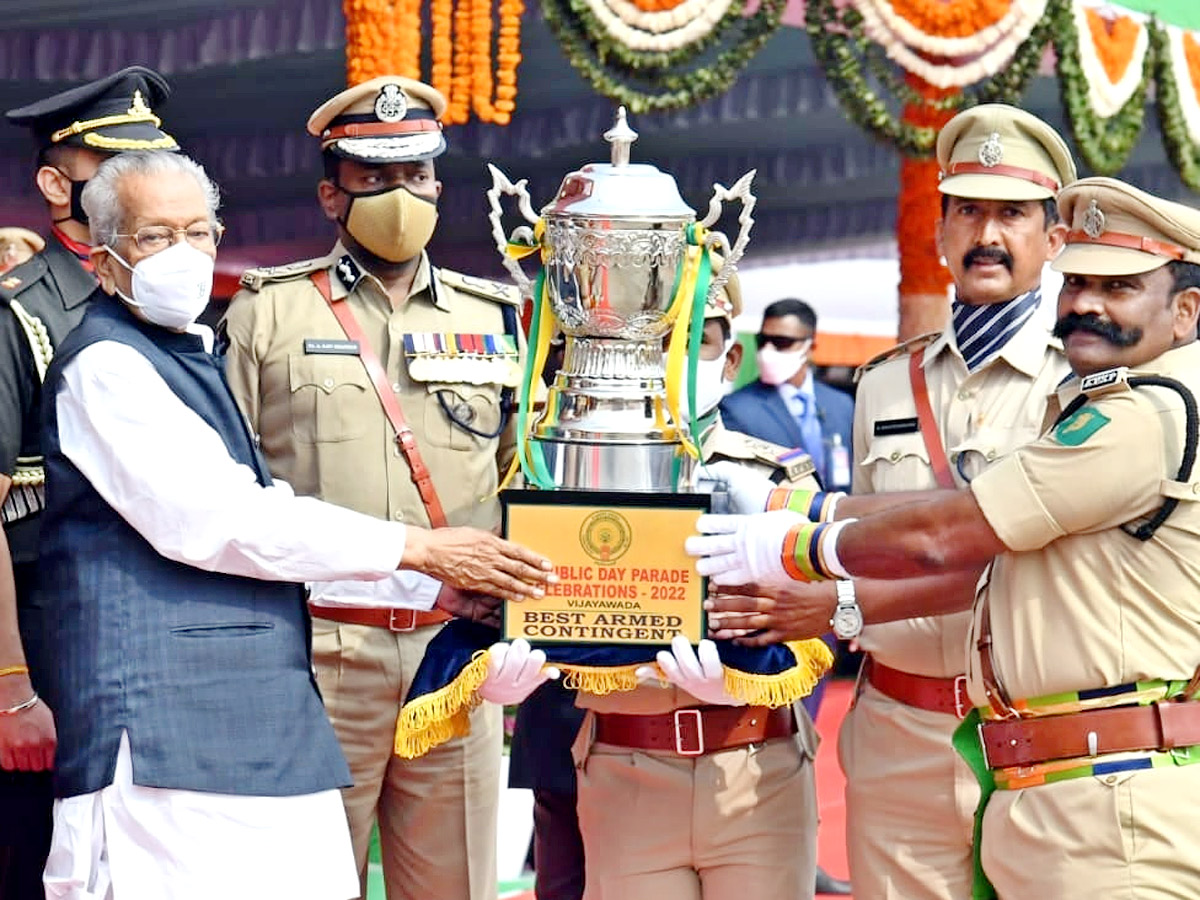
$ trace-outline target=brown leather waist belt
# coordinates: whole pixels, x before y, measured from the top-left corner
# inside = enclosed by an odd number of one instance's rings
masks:
[[[912,707],[954,716],[961,720],[971,708],[966,691],[966,678],[964,674],[951,678],[939,678],[916,675],[886,666],[869,656],[865,664],[867,681],[883,694],[896,701]]]
[[[441,624],[451,619],[451,615],[439,609],[426,611],[402,608],[369,608],[324,606],[310,603],[309,610],[313,616],[342,623],[384,628],[394,632],[410,632],[420,627]]]
[[[1032,719],[1013,719],[981,723],[981,735],[987,763],[993,769],[1040,764],[1054,760],[1078,758],[1123,752],[1160,751],[1200,745],[1200,702],[1182,702],[1166,700],[1143,706],[1127,706]]]
[[[725,706],[680,709],[660,715],[596,714],[594,738],[597,742],[635,749],[673,752],[681,756],[696,756],[788,736],[797,732],[797,725],[791,707],[772,709],[761,706],[733,707]]]

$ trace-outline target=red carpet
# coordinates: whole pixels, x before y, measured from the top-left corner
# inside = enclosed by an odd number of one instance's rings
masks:
[[[837,737],[841,722],[848,708],[853,689],[853,680],[837,679],[828,684],[818,717],[817,726],[822,738],[816,761],[817,788],[821,821],[818,837],[818,860],[828,873],[842,879],[849,877],[845,839],[846,809],[844,795],[844,778],[837,759]],[[518,893],[501,893],[505,900],[535,900],[533,891]]]

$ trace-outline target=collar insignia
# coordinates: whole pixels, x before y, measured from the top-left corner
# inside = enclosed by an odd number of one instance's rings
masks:
[[[347,254],[341,257],[336,265],[335,270],[339,279],[347,290],[352,290],[361,278],[362,274],[358,264]]]
[[[993,167],[999,164],[1003,158],[1004,152],[998,132],[993,132],[984,142],[980,147],[978,154],[979,162],[986,167]]]
[[[1094,198],[1082,216],[1082,229],[1091,239],[1096,239],[1105,231],[1106,217],[1099,207],[1097,202]]]
[[[397,84],[385,84],[377,96],[374,106],[374,113],[380,121],[390,123],[398,122],[404,119],[408,109],[407,100],[403,92]]]

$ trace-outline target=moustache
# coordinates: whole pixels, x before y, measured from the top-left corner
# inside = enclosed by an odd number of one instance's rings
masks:
[[[1094,314],[1084,314],[1068,313],[1057,320],[1052,333],[1057,338],[1064,339],[1073,332],[1080,331],[1091,333],[1099,336],[1117,347],[1129,347],[1139,342],[1144,334],[1141,328],[1122,329],[1113,322],[1102,320]]]
[[[963,258],[963,268],[968,268],[977,262],[986,261],[1001,262],[1011,273],[1014,262],[1010,254],[998,247],[975,247],[967,252]]]

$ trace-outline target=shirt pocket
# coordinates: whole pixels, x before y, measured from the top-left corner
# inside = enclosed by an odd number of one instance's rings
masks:
[[[1013,444],[1013,432],[1009,431],[1001,432],[994,429],[982,429],[970,435],[948,449],[948,460],[959,477],[968,482],[1008,452],[1009,447]],[[1030,439],[1036,435],[1031,434]]]
[[[354,440],[365,435],[369,424],[378,413],[379,402],[358,357],[307,354],[289,356],[289,372],[293,434],[299,442],[309,444]]]
[[[430,444],[440,448],[456,450],[470,450],[479,448],[496,435],[501,423],[501,387],[496,384],[464,384],[431,382],[425,384],[428,398],[425,404],[424,433]]]
[[[870,474],[871,482],[874,492],[920,489],[925,486],[934,487],[928,453],[922,435],[918,433],[876,436],[871,438],[861,464]]]

